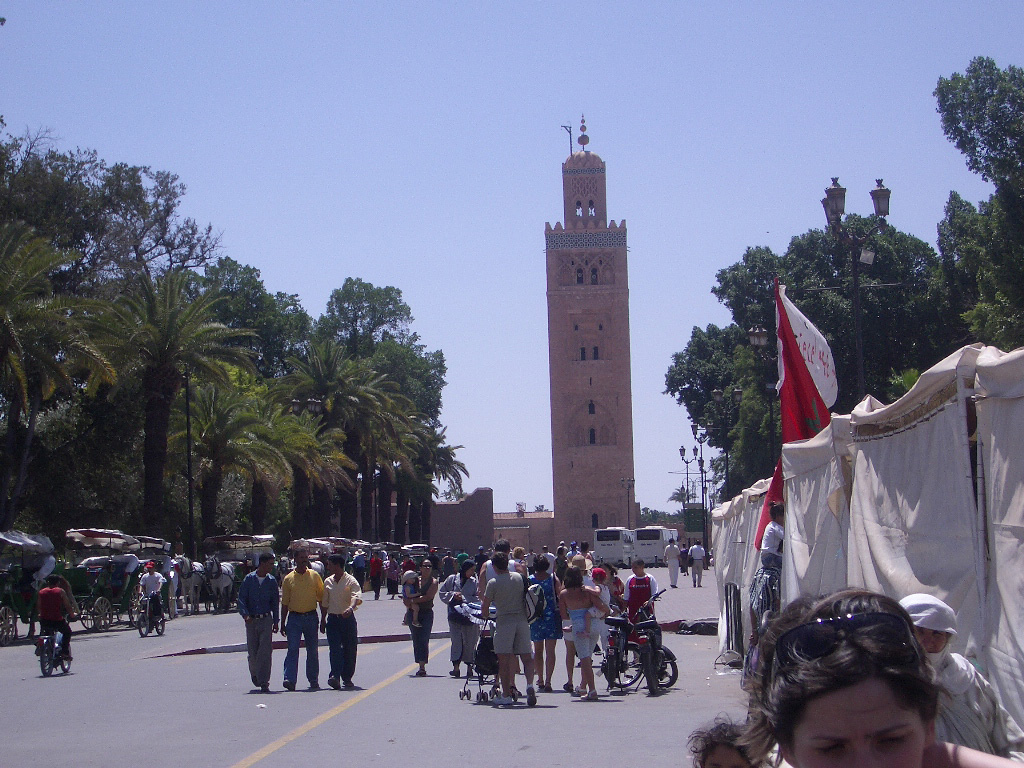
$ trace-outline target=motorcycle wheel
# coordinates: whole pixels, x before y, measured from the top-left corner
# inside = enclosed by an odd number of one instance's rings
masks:
[[[148,617],[145,615],[145,611],[144,611],[138,615],[137,626],[140,637],[146,637],[149,633],[150,629]]]
[[[643,672],[650,695],[655,695],[659,693],[661,689],[659,684],[661,655],[659,652],[651,650],[645,653],[642,658]]]
[[[63,674],[67,674],[70,669],[70,661],[66,658],[61,655],[60,662],[60,667]]]
[[[47,677],[51,676],[54,668],[53,657],[54,649],[52,641],[47,641],[42,646],[39,658],[42,676]]]
[[[661,688],[668,688],[674,685],[678,679],[678,669],[676,661],[672,659],[663,658],[660,668],[658,683]]]
[[[165,629],[165,623],[166,621],[164,617],[161,617],[156,620],[155,625],[156,632],[158,636],[163,636]]]

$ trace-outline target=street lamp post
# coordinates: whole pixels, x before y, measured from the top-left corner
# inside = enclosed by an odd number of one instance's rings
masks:
[[[687,453],[685,447],[680,447],[679,452],[681,459],[685,466],[685,497],[684,506],[689,503],[690,489],[689,477],[690,469],[690,464],[695,462],[698,457],[698,451],[697,446],[693,446],[692,450],[693,454],[692,458],[687,458]]]
[[[187,494],[189,525],[189,549],[192,561],[198,560],[195,536],[193,484],[192,453],[190,374],[186,368],[185,377],[185,405],[186,427],[186,450]]]
[[[845,212],[845,201],[846,189],[840,186],[837,177],[833,177],[831,186],[827,188],[822,203],[829,228],[842,247],[850,253],[853,297],[852,297],[854,320],[857,386],[859,399],[866,395],[861,315],[859,274],[861,262],[869,266],[873,261],[875,253],[863,247],[867,240],[877,233],[884,231],[888,225],[885,218],[889,215],[890,190],[884,187],[881,179],[876,180],[877,187],[870,192],[875,215],[880,221],[864,236],[855,236],[844,227],[842,218]]]
[[[625,489],[626,497],[626,528],[630,529],[634,528],[631,524],[631,514],[630,493],[635,484],[635,479],[631,477],[629,478],[620,478],[620,485]]]
[[[735,419],[730,419],[727,423],[723,416],[723,423],[717,428],[722,429],[725,459],[725,473],[724,496],[723,501],[728,500],[731,496],[729,465],[730,446],[728,435],[735,423]],[[731,404],[726,404],[724,411],[731,416],[733,411],[732,405],[738,408],[742,401],[743,391],[737,387],[731,391]],[[725,394],[722,389],[715,389],[712,393],[714,401],[721,406],[726,403]]]

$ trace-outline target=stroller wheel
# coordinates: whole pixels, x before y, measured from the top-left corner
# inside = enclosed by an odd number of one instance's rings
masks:
[[[488,696],[487,692],[483,691],[482,690],[479,694],[479,699],[482,703],[486,703],[487,702],[489,697]]]

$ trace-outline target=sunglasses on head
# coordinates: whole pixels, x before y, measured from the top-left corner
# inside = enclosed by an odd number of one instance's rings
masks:
[[[880,612],[849,614],[834,618],[820,618],[812,622],[795,627],[783,633],[776,642],[773,669],[777,671],[805,662],[824,658],[836,650],[842,641],[862,631],[869,631],[874,641],[884,643],[893,653],[893,660],[901,664],[910,664],[918,660],[918,650],[911,628],[904,619],[895,614]]]

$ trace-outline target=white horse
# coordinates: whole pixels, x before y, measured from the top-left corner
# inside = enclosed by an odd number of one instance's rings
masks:
[[[234,582],[234,564],[220,561],[216,556],[212,556],[207,559],[204,567],[206,582],[211,592],[215,609],[220,608],[225,611],[229,610]]]
[[[189,614],[198,613],[201,588],[205,578],[204,566],[200,563],[195,562],[184,556],[178,556],[173,560],[179,569],[179,575],[181,583],[181,591],[185,601],[185,612]]]

